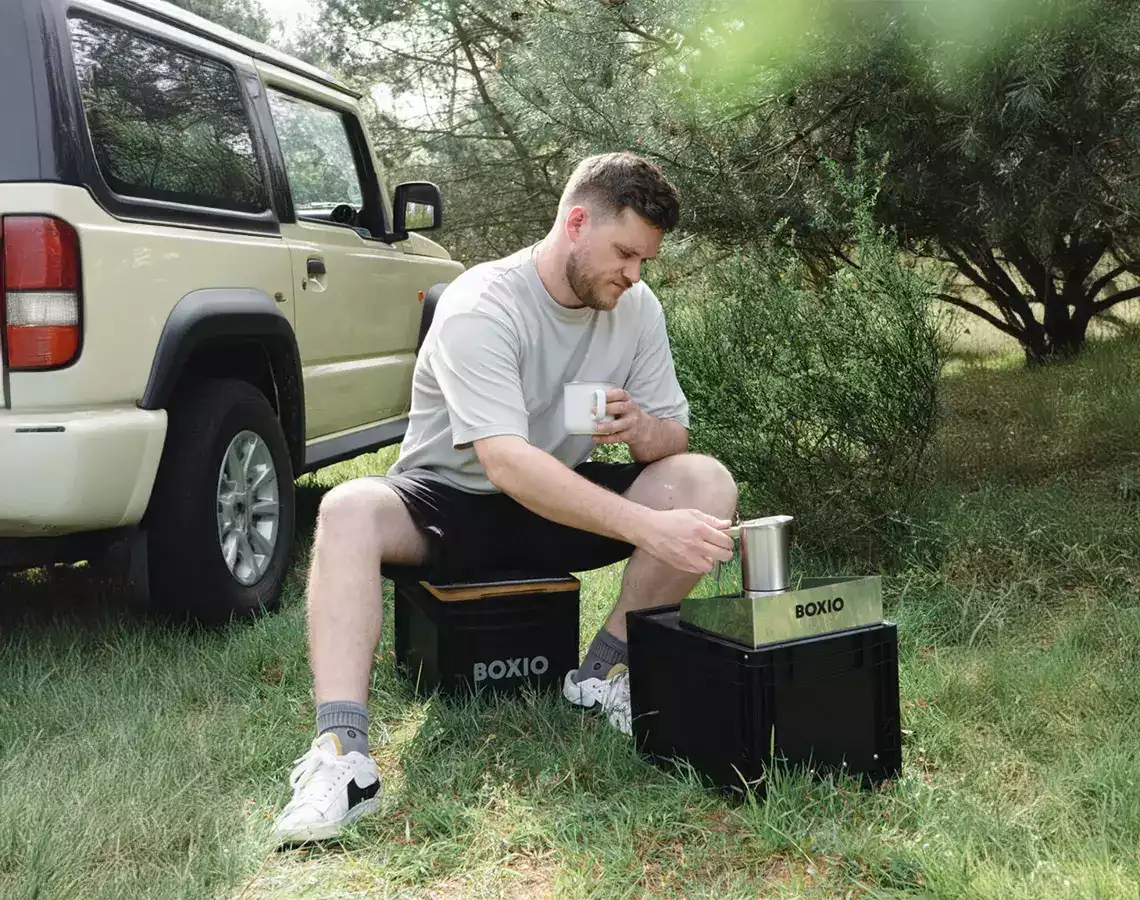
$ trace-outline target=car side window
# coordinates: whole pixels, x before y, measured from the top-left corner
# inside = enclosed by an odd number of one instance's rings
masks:
[[[344,116],[341,112],[270,88],[267,93],[297,216],[303,219],[353,227],[364,236],[372,236],[359,220],[364,201],[364,191]]]
[[[75,15],[69,21],[72,48],[85,114],[97,164],[106,184],[119,196],[172,202],[218,209],[257,213],[269,209],[269,194],[254,143],[251,124],[235,73],[222,63],[133,30],[98,19]]]

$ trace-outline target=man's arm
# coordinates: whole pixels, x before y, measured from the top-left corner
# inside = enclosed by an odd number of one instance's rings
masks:
[[[567,526],[620,540],[643,549],[674,568],[697,574],[709,573],[716,561],[728,561],[733,557],[734,541],[723,531],[731,524],[692,509],[659,511],[644,507],[587,480],[544,451],[517,437],[500,436],[475,441],[475,451],[491,482],[497,488],[540,516]]]
[[[673,419],[661,419],[644,412],[626,391],[614,388],[607,393],[607,413],[615,417],[614,421],[599,423],[596,428],[595,444],[625,443],[628,447],[633,460],[643,463],[651,463],[670,456],[686,452],[689,441],[689,430],[684,424]]]
[[[639,436],[636,442],[629,445],[632,458],[636,461],[648,463],[657,461],[666,457],[687,452],[689,441],[689,430],[678,421],[658,419],[646,414],[648,421],[643,435]]]

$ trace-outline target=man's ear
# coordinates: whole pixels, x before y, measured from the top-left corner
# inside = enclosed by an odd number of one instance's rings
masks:
[[[576,242],[580,237],[583,229],[589,221],[589,212],[582,206],[574,206],[567,215],[566,226],[566,234],[572,242]]]

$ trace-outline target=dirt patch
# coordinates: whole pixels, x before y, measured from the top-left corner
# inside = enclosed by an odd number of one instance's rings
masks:
[[[436,884],[416,895],[424,900],[466,900],[477,897],[496,896],[508,900],[549,900],[555,898],[555,875],[557,867],[551,860],[515,860],[510,866],[496,870],[488,870],[447,879]]]

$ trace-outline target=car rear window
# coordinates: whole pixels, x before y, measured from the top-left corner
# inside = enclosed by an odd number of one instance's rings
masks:
[[[73,16],[69,21],[73,52],[87,122],[98,166],[109,187],[119,195],[245,212],[262,212],[268,208],[268,194],[252,137],[251,126],[234,71],[219,62],[121,26],[85,16]]]

